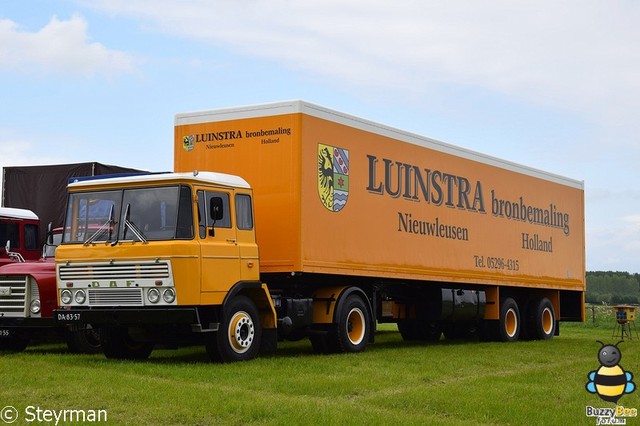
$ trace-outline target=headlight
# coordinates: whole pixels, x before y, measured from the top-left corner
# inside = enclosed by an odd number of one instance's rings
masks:
[[[168,288],[164,290],[163,295],[163,300],[167,303],[169,304],[174,302],[176,297],[175,290],[172,288]]]
[[[154,288],[150,288],[148,291],[147,295],[149,302],[155,304],[159,302],[160,298],[160,293],[158,289]]]
[[[70,290],[66,289],[61,292],[60,297],[61,301],[63,304],[67,304],[71,303],[72,299],[72,294]]]
[[[76,303],[81,304],[83,304],[86,300],[86,294],[84,290],[77,290],[75,294],[75,299]]]
[[[31,301],[30,306],[30,312],[33,314],[37,314],[39,313],[41,308],[40,301],[39,299],[35,299]]]

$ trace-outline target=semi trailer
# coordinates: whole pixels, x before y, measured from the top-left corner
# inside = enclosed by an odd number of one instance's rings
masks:
[[[404,340],[435,340],[476,336],[489,340],[550,339],[559,333],[559,322],[584,320],[585,263],[583,182],[488,156],[302,101],[293,101],[179,114],[175,118],[174,173],[78,180],[68,185],[69,196],[62,243],[56,255],[59,308],[55,318],[66,324],[90,324],[99,328],[105,355],[111,358],[148,358],[155,344],[203,343],[211,359],[223,361],[247,360],[276,347],[279,340],[308,338],[316,352],[358,352],[374,341],[377,323],[396,323]]]

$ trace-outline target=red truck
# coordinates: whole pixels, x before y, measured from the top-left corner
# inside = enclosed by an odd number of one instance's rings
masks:
[[[22,237],[25,233],[29,236],[29,226],[35,227],[33,236],[37,239],[38,220],[36,215],[26,210],[12,223],[7,211],[12,210],[14,215],[16,209],[0,208],[4,215],[1,229],[12,229],[10,236],[19,235],[20,245],[16,244],[16,239],[9,238],[8,247],[15,247],[10,250],[4,249],[2,257],[4,262],[0,268],[0,350],[19,351],[23,350],[34,340],[57,338],[66,340],[70,351],[77,352],[92,353],[100,351],[99,336],[90,326],[80,327],[61,327],[53,322],[52,311],[57,308],[56,279],[54,257],[56,247],[60,244],[62,233],[61,228],[48,232],[41,254],[37,260],[32,260],[32,255],[29,250],[25,250]]]

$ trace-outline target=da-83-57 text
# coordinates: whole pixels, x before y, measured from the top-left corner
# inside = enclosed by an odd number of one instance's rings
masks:
[[[57,313],[57,319],[58,321],[69,322],[74,322],[79,321],[81,317],[81,313]]]

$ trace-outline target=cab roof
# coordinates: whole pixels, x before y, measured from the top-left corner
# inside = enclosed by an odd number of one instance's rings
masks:
[[[0,207],[0,218],[20,219],[39,220],[38,216],[30,210],[17,208]]]
[[[238,176],[221,173],[204,171],[204,172],[195,171],[186,173],[158,173],[127,175],[110,175],[107,177],[96,176],[83,178],[71,179],[68,185],[69,188],[79,188],[98,184],[103,185],[124,185],[140,183],[160,182],[173,183],[185,180],[230,187],[241,188],[251,188],[246,180]]]

